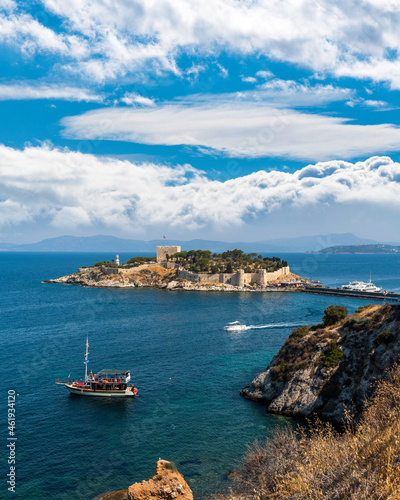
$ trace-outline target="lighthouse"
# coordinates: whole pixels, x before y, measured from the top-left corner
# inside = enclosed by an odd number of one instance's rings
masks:
[[[115,263],[118,265],[120,265],[119,257],[118,253],[116,256]]]

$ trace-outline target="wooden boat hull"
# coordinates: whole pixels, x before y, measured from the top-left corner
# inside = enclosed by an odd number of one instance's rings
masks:
[[[105,391],[98,390],[94,391],[90,389],[86,388],[78,388],[68,384],[65,384],[70,393],[82,396],[108,397],[133,397],[137,395],[131,390],[119,391],[109,391],[103,390]]]

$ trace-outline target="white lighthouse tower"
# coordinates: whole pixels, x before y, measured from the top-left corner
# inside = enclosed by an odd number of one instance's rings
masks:
[[[120,265],[119,257],[118,253],[116,256],[115,263],[118,265]]]

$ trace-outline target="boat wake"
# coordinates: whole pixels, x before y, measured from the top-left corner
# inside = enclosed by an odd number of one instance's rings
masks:
[[[276,324],[256,325],[252,325],[246,326],[246,330],[255,329],[263,329],[282,328],[294,328],[300,326],[298,323],[274,323]]]

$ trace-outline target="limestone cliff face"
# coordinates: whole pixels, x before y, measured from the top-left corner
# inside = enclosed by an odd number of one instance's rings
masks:
[[[82,269],[78,272],[70,275],[54,279],[46,280],[45,283],[51,283],[74,284],[90,287],[101,288],[120,288],[153,287],[167,290],[228,291],[242,291],[243,289],[229,284],[217,283],[195,283],[178,277],[177,269],[166,269],[161,266],[154,266],[150,267],[140,266],[136,268],[126,269],[106,269],[102,267],[94,267],[86,269]]]
[[[46,283],[53,283],[76,284],[89,287],[105,288],[106,287],[128,288],[141,287],[153,287],[166,288],[171,280],[175,280],[177,273],[177,269],[166,269],[160,266],[144,268],[142,267],[121,270],[117,269],[109,269],[101,267],[93,267],[86,269],[82,269],[78,272],[70,275],[55,279],[47,280]]]
[[[155,473],[152,479],[140,483],[136,483],[129,487],[128,492],[128,500],[155,500],[159,499],[172,500],[193,500],[193,493],[181,474],[177,470],[173,463],[160,459],[157,463]]]
[[[244,389],[241,394],[250,399],[261,400],[268,404],[268,412],[295,416],[310,416],[315,413],[324,418],[339,424],[343,420],[346,408],[357,414],[361,409],[364,401],[373,391],[373,381],[383,376],[384,372],[400,358],[400,307],[382,306],[367,306],[333,326],[324,328],[304,329],[293,332],[265,371],[256,377],[249,386]]]

